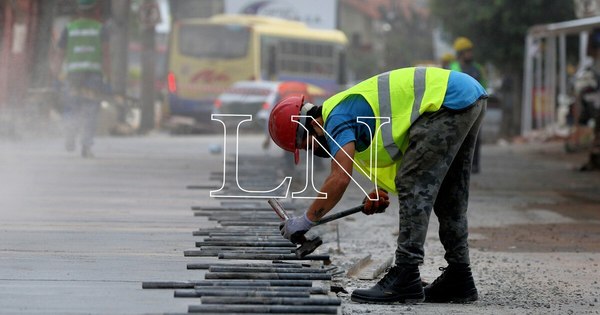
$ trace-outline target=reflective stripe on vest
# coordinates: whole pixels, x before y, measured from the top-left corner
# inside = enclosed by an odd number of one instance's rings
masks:
[[[422,67],[416,67],[414,73],[413,86],[414,94],[414,98],[411,111],[410,122],[411,125],[420,117],[420,109],[425,90],[425,86],[426,68]],[[390,94],[390,72],[386,72],[378,76],[378,96],[380,116],[383,117],[392,117],[392,112]],[[394,121],[392,118],[388,127],[383,127],[392,130],[385,132],[382,128],[382,136],[385,149],[393,161],[396,161],[402,159],[402,152],[396,143],[393,138],[393,129]]]
[[[88,72],[102,72],[102,24],[97,21],[89,19],[79,19],[72,22],[67,25],[67,38],[66,61],[66,68],[68,73],[85,71]]]

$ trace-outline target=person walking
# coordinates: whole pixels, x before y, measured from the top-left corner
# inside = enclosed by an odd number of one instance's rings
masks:
[[[109,74],[108,47],[108,34],[103,24],[96,19],[97,7],[96,0],[78,0],[78,17],[69,23],[63,31],[58,43],[59,53],[57,60],[56,73],[59,74],[64,65],[66,71],[65,94],[65,125],[66,141],[65,146],[68,151],[74,151],[76,147],[76,137],[81,133],[81,155],[85,158],[93,157],[92,148],[94,136],[96,131],[97,118],[100,107],[99,95],[105,93],[108,89],[104,82],[104,77]]]
[[[377,75],[333,96],[319,106],[304,101],[303,97],[291,97],[283,100],[272,110],[269,120],[269,133],[275,143],[283,149],[294,153],[298,162],[299,149],[312,150],[316,156],[333,158],[330,171],[319,191],[327,194],[327,199],[316,199],[302,215],[285,220],[280,227],[283,237],[292,240],[312,229],[315,223],[334,207],[342,197],[351,180],[353,165],[377,184],[365,202],[364,213],[369,214],[384,211],[389,203],[387,192],[397,193],[399,201],[399,233],[395,255],[395,266],[372,288],[355,290],[351,297],[352,301],[375,303],[408,302],[469,302],[479,298],[471,272],[467,240],[467,210],[471,164],[476,139],[485,110],[487,96],[482,86],[470,76],[459,72],[436,68],[418,67],[398,69]],[[449,265],[433,283],[423,288],[418,267],[424,260],[424,242],[432,209],[440,221],[439,235],[446,252],[445,258]],[[372,150],[376,155],[376,165],[370,165]]]
[[[484,89],[488,87],[483,68],[479,63],[475,62],[473,52],[474,45],[473,45],[472,41],[465,37],[458,37],[454,42],[453,47],[456,54],[456,60],[450,63],[449,69],[452,70],[465,73],[469,75],[478,81]],[[480,163],[481,136],[479,136],[476,143],[472,171],[474,173],[479,173],[481,168]]]

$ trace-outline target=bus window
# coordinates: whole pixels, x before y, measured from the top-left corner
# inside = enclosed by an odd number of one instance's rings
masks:
[[[268,78],[272,80],[276,75],[277,73],[277,58],[276,47],[274,46],[269,46],[268,50],[268,54],[267,59],[268,57],[267,64],[268,64],[267,69],[267,74]]]
[[[342,51],[342,52],[339,53],[338,64],[337,83],[340,85],[345,85],[347,82],[346,67],[345,69],[346,59],[346,53]]]
[[[201,25],[183,24],[180,29],[179,48],[181,54],[195,57],[231,59],[243,57],[247,54],[249,38],[249,30],[245,27],[230,25]]]

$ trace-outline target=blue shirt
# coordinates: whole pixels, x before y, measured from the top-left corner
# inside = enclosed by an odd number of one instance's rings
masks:
[[[365,151],[370,145],[372,136],[370,130],[374,130],[375,123],[374,119],[367,119],[363,120],[370,126],[368,127],[363,123],[357,121],[357,117],[374,117],[373,111],[368,103],[362,95],[350,95],[344,99],[341,103],[332,110],[328,117],[324,127],[329,136],[327,139],[331,155],[335,156],[339,149],[350,142],[354,141],[356,151]]]
[[[479,82],[467,74],[455,71],[451,71],[449,77],[446,93],[442,106],[454,110],[460,110],[468,108],[479,99],[487,95],[485,90]]]
[[[339,149],[350,142],[354,141],[356,151],[363,151],[367,149],[371,142],[372,137],[370,130],[375,131],[374,120],[362,120],[368,123],[370,131],[364,123],[357,122],[357,117],[361,116],[366,117],[373,117],[374,115],[370,106],[363,96],[358,94],[348,96],[337,106],[330,113],[324,127],[326,132],[332,137],[327,137],[327,141],[329,146],[331,155],[335,156]],[[468,75],[460,72],[451,71],[449,77],[446,93],[442,106],[452,110],[462,110],[467,108],[474,104],[477,100],[487,95],[485,89],[474,79]]]

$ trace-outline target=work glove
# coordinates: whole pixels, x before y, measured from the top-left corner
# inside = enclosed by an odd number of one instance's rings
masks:
[[[280,223],[279,227],[281,235],[285,238],[296,244],[300,243],[303,238],[304,234],[316,224],[307,218],[307,213],[302,214],[304,215],[293,217]]]
[[[369,198],[365,197],[363,201],[363,208],[362,212],[367,215],[371,215],[377,213],[383,213],[390,203],[388,194],[385,190],[379,189],[379,199],[374,201],[370,200],[377,197],[377,194],[375,190],[369,193]]]

